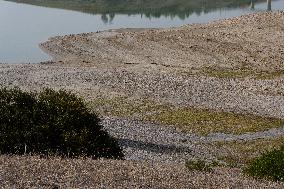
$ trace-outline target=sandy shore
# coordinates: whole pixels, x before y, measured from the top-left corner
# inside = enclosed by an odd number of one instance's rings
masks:
[[[101,104],[103,110],[111,109],[110,105],[103,102],[108,102],[112,99],[122,98],[131,103],[140,103],[145,101],[173,108],[188,108],[205,109],[214,112],[231,112],[235,114],[259,116],[265,118],[271,118],[284,119],[284,12],[270,12],[253,14],[206,24],[189,25],[176,28],[143,30],[139,29],[131,29],[111,30],[103,32],[53,37],[39,46],[54,57],[54,62],[45,64],[0,64],[0,86],[18,86],[27,90],[40,90],[45,87],[71,90],[82,96],[90,103]],[[279,188],[284,187],[274,183],[260,182],[245,178],[239,173],[235,174],[236,169],[226,169],[225,172],[205,173],[191,173],[183,169],[186,158],[199,158],[207,160],[218,160],[217,154],[223,153],[213,148],[209,151],[208,141],[192,134],[186,135],[179,131],[172,130],[174,126],[144,123],[142,118],[148,113],[139,110],[130,116],[125,113],[105,114],[100,109],[95,109],[101,114],[107,129],[124,144],[128,159],[126,162],[98,161],[64,160],[63,164],[67,164],[66,173],[71,170],[70,177],[65,175],[45,181],[46,175],[61,174],[63,168],[54,169],[52,173],[47,169],[35,181],[31,181],[33,173],[40,167],[49,164],[60,167],[62,162],[57,159],[47,161],[36,159],[31,167],[25,170],[30,157],[12,157],[10,162],[6,163],[7,156],[0,157],[2,171],[0,177],[7,180],[5,187],[20,186],[15,176],[23,178],[21,182],[27,187],[41,184],[48,187],[54,184],[65,187],[93,186],[95,182],[102,184],[108,188],[120,188],[114,186],[129,186],[147,188],[263,188]],[[282,130],[278,129],[267,132],[257,132],[248,134],[238,135],[211,133],[212,141],[245,140],[249,141],[281,135]],[[21,171],[17,174],[8,168],[19,159],[24,163],[19,165]],[[88,168],[88,163],[98,167],[98,174],[105,173],[104,177],[91,174]],[[103,170],[112,170],[119,175],[118,181],[113,179],[114,175],[107,175]],[[143,136],[157,132],[156,142]],[[77,181],[67,183],[68,178],[75,178],[80,177]],[[157,165],[149,164],[149,159],[154,159]],[[118,170],[114,166],[122,167],[123,171]],[[173,136],[177,136],[179,140],[175,141]],[[79,168],[82,172],[75,173]],[[189,137],[184,141],[183,136]],[[143,179],[133,180],[134,177]],[[95,99],[102,99],[99,103]],[[96,176],[99,180],[93,181]],[[85,177],[81,177],[84,171]]]

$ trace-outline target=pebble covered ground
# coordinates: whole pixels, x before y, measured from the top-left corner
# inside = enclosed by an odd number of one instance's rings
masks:
[[[168,162],[172,162],[184,164],[188,159],[200,159],[213,162],[214,161],[218,161],[217,157],[222,155],[223,151],[219,151],[215,145],[209,145],[213,142],[250,141],[260,139],[267,139],[284,135],[284,127],[277,129],[272,129],[262,132],[245,133],[245,134],[238,135],[219,133],[213,133],[207,136],[200,136],[193,134],[188,134],[176,129],[149,123],[142,123],[138,120],[132,120],[112,118],[105,118],[103,121],[104,128],[113,136],[117,138],[124,150],[124,153],[127,159],[132,160],[140,160]]]
[[[219,78],[200,76],[184,76],[168,73],[160,73],[154,70],[144,71],[139,71],[127,70],[126,68],[120,69],[115,69],[107,68],[101,69],[89,67],[69,67],[60,65],[16,65],[0,64],[0,85],[5,86],[17,86],[32,90],[41,89],[44,87],[61,88],[71,90],[79,93],[86,98],[92,98],[98,94],[118,96],[126,96],[130,98],[145,99],[150,99],[154,101],[168,103],[180,106],[191,106],[218,110],[231,111],[236,113],[253,114],[269,117],[284,118],[284,78],[282,77],[272,80],[267,80],[227,78]]]
[[[50,38],[50,40],[40,45],[43,49],[62,61],[67,61],[70,65],[70,60],[75,59],[73,63],[77,65],[81,63],[88,65],[93,66],[93,63],[118,67],[117,65],[131,67],[136,70],[140,68],[173,68],[185,70],[192,70],[206,67],[215,68],[221,68],[240,69],[244,68],[251,69],[255,71],[260,70],[265,71],[283,70],[282,66],[284,53],[283,50],[283,28],[284,12],[263,12],[261,13],[251,14],[225,20],[217,21],[206,24],[185,25],[181,27],[176,28],[153,30],[143,30],[140,32],[128,30],[111,30],[103,32],[63,36]]]
[[[258,181],[246,177],[237,169],[217,168],[212,172],[199,172],[189,171],[182,165],[167,163],[136,161],[97,160],[85,159],[64,159],[58,158],[42,159],[36,156],[26,156],[21,157],[17,156],[6,156],[2,155],[0,158],[0,187],[3,188],[91,188],[151,188],[155,189],[166,188],[172,189],[173,188],[197,189],[202,188],[214,189],[227,188],[249,189],[268,188],[284,188],[283,183],[278,183],[267,181]]]
[[[26,90],[40,90],[47,86],[56,89],[66,89],[75,92],[90,102],[98,96],[122,97],[141,100],[146,99],[163,104],[168,103],[178,107],[190,107],[276,118],[284,118],[284,70],[282,65],[284,61],[284,12],[271,12],[267,13],[258,13],[210,23],[185,26],[177,28],[154,30],[112,30],[104,32],[54,37],[40,46],[56,60],[40,64],[0,64],[0,86],[12,87],[17,86]],[[217,168],[211,173],[186,171],[184,161],[193,158],[215,161],[220,151],[210,144],[214,142],[235,141],[252,141],[258,139],[267,139],[282,136],[284,131],[282,127],[260,132],[246,133],[238,135],[219,133],[212,133],[207,136],[185,133],[173,127],[128,118],[110,117],[102,117],[104,127],[109,133],[117,138],[123,147],[127,161],[76,159],[61,159],[57,158],[43,159],[36,157],[0,156],[0,188],[35,188],[39,187],[46,188],[58,187],[67,188],[226,188],[284,188],[283,184],[265,181],[256,181],[241,174],[239,169],[225,168]]]

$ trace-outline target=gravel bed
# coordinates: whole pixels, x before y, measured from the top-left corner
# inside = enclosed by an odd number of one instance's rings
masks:
[[[124,150],[127,159],[132,160],[160,161],[167,162],[171,161],[179,163],[183,163],[187,160],[192,159],[202,159],[208,161],[218,161],[214,155],[217,150],[212,145],[208,146],[205,144],[210,144],[213,142],[238,141],[249,141],[259,139],[264,139],[278,137],[284,135],[284,127],[261,132],[247,133],[239,135],[226,134],[222,133],[213,133],[207,136],[198,136],[194,134],[187,134],[171,127],[156,125],[158,124],[144,123],[138,120],[132,120],[113,118],[104,118],[102,123],[104,127],[110,134],[118,139]]]
[[[94,94],[100,93],[111,94],[115,93],[120,94],[124,94],[140,98],[154,96],[154,100],[167,102],[182,106],[192,105],[209,107],[213,109],[227,109],[242,113],[244,109],[250,113],[257,113],[281,118],[284,113],[284,97],[275,92],[273,95],[265,92],[268,87],[270,92],[276,91],[283,87],[284,89],[284,82],[282,79],[274,80],[253,80],[221,79],[201,77],[188,77],[176,76],[173,74],[155,74],[150,72],[142,74],[142,73],[124,70],[102,70],[94,68],[66,67],[58,65],[16,65],[0,64],[0,85],[5,86],[17,86],[29,90],[39,90],[45,87],[49,87],[57,89],[63,88],[74,91],[78,93],[88,100],[94,98]],[[207,143],[219,141],[248,140],[271,138],[283,135],[283,128],[273,129],[264,132],[248,133],[241,135],[236,135],[217,133],[212,134],[207,137],[202,137],[186,134],[168,127],[145,123],[142,123],[137,120],[106,119],[103,124],[115,137],[119,138],[120,142],[124,147],[127,158],[136,160],[140,159],[147,160],[170,161],[183,162],[188,159],[195,158],[213,160],[214,158],[207,147],[198,143]]]
[[[79,93],[87,99],[93,98],[98,94],[104,94],[108,96],[115,95],[119,95],[126,96],[130,98],[146,99],[150,99],[157,102],[168,103],[180,106],[191,106],[216,110],[231,111],[236,113],[253,114],[268,117],[284,118],[284,95],[280,92],[284,90],[284,79],[266,80],[244,79],[221,79],[209,77],[193,76],[183,76],[167,73],[161,73],[153,71],[142,72],[124,69],[105,69],[78,67],[66,67],[58,65],[12,65],[0,64],[0,86],[17,86],[31,90],[41,89],[44,87],[49,87],[57,89],[68,89]]]
[[[149,188],[158,189],[162,188],[169,189],[175,188],[194,189],[204,188],[217,189],[223,188],[242,189],[248,189],[273,188],[277,189],[284,188],[283,183],[278,183],[267,181],[258,181],[244,176],[239,169],[218,168],[211,172],[202,172],[188,171],[185,166],[173,163],[158,162],[128,161],[104,160],[78,159],[66,159],[56,158],[42,159],[36,156],[8,156],[0,155],[0,188],[61,188],[99,188],[103,189],[112,188],[120,189],[121,188]]]
[[[270,12],[253,14],[215,22],[204,25],[200,24],[168,29],[136,31],[129,31],[125,30],[54,37],[40,46],[54,57],[57,61],[39,64],[0,64],[0,86],[11,87],[16,86],[28,90],[40,90],[46,87],[57,89],[66,89],[77,93],[90,102],[99,95],[112,96],[121,96],[139,100],[148,99],[161,104],[171,104],[178,107],[192,107],[246,114],[252,114],[265,117],[284,118],[284,77],[283,73],[284,12]],[[191,172],[185,170],[184,162],[189,159],[196,158],[212,161],[216,159],[212,142],[264,139],[280,136],[284,133],[284,128],[272,129],[267,131],[237,135],[216,133],[203,137],[192,134],[187,134],[173,128],[149,123],[143,123],[138,120],[111,118],[103,118],[103,125],[108,132],[118,139],[123,147],[127,161],[96,160],[84,159],[42,159],[38,157],[0,156],[0,188],[54,188],[58,187],[67,188],[250,188],[284,188],[283,184],[264,181],[257,181],[244,177],[237,169],[217,169],[213,173]],[[236,78],[232,77],[222,78],[199,74],[202,70],[206,69],[249,70],[255,72],[273,72],[277,77],[262,79],[250,77]]]
[[[151,98],[157,101],[162,101],[185,106],[192,106],[247,114],[249,113],[262,116],[284,118],[284,79],[283,64],[284,56],[283,52],[284,36],[283,30],[284,11],[277,12],[265,12],[246,15],[239,17],[218,21],[206,24],[196,24],[175,28],[154,30],[154,29],[136,32],[129,30],[113,30],[96,33],[88,33],[56,37],[51,38],[40,46],[59,60],[61,65],[91,67],[84,71],[74,71],[56,74],[57,79],[68,80],[73,87],[79,89],[74,83],[78,82],[92,90],[95,86],[101,90],[105,90],[107,94],[113,93],[126,95],[130,97]],[[244,72],[248,70],[253,73],[264,72],[277,75],[276,79],[253,79],[249,77],[237,79],[230,78],[224,79],[219,79],[215,77],[194,76],[194,72],[208,69],[212,70]]]
[[[142,123],[138,121],[133,120],[117,119],[104,119],[102,124],[103,124],[105,129],[113,136],[117,138],[124,149],[126,157],[126,159],[133,160],[163,161],[164,162],[172,161],[185,164],[184,163],[186,160],[194,158],[205,159],[209,161],[214,159],[205,147],[194,143],[199,142],[198,137],[187,135],[177,131],[174,129],[164,127],[152,124]]]

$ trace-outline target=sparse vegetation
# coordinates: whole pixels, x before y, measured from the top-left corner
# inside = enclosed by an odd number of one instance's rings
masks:
[[[278,149],[274,149],[274,150],[263,153],[260,157],[255,158],[248,166],[245,170],[247,174],[257,178],[264,178],[271,179],[275,181],[284,181],[284,146],[282,146]]]
[[[278,148],[282,145],[284,141],[284,137],[279,137],[267,139],[260,139],[248,141],[240,141],[220,142],[216,142],[212,144],[210,144],[214,146],[222,152],[223,153],[218,155],[220,160],[224,162],[229,166],[236,167],[242,167],[250,162],[255,158],[259,156],[267,151],[270,151],[276,148]]]
[[[273,79],[284,76],[284,72],[283,70],[269,71],[259,71],[246,68],[234,69],[222,68],[218,68],[206,67],[201,70],[201,74],[212,77],[223,78],[250,78],[263,80],[264,79]]]
[[[218,164],[216,162],[212,162],[210,163],[203,160],[197,159],[193,159],[195,160],[190,160],[186,161],[186,166],[188,170],[193,171],[200,171],[209,172],[213,171],[213,167],[216,167]]]
[[[170,125],[175,125],[185,131],[205,135],[216,132],[239,134],[250,132],[263,131],[272,128],[276,128],[281,126],[284,122],[283,120],[272,118],[265,118],[257,116],[251,115],[244,115],[225,112],[218,112],[210,110],[205,110],[189,108],[181,108],[173,110],[168,110],[158,115],[156,115],[154,120]]]
[[[231,67],[236,70],[229,70],[215,74],[225,78],[243,77],[256,78],[258,71],[271,68],[271,72],[280,69],[283,57],[279,50],[282,46],[283,16],[265,13],[263,21],[259,14],[203,25],[185,26],[183,30],[175,29],[156,31],[150,30],[135,34],[128,32],[113,36],[102,32],[98,35],[87,34],[59,37],[45,47],[63,59],[60,64],[48,65],[1,65],[1,85],[9,86],[18,85],[29,90],[33,90],[45,86],[68,88],[78,92],[91,102],[90,106],[100,112],[104,120],[105,129],[118,138],[123,146],[127,161],[107,160],[94,160],[90,158],[69,158],[53,157],[45,159],[33,154],[57,154],[71,156],[81,156],[122,158],[121,150],[114,139],[104,132],[97,116],[88,110],[83,100],[65,91],[46,90],[40,93],[28,93],[15,89],[11,90],[3,89],[0,110],[0,151],[6,154],[0,156],[0,184],[0,188],[23,187],[43,187],[58,188],[86,187],[123,188],[127,187],[174,188],[284,188],[284,183],[277,183],[245,177],[241,173],[241,168],[250,163],[246,171],[256,178],[269,178],[275,180],[283,180],[283,147],[279,150],[267,151],[283,145],[282,129],[284,122],[282,108],[284,104],[283,97],[279,95],[284,87],[280,80],[264,81],[222,79],[197,75],[203,65]],[[181,76],[173,72],[174,67],[190,69],[193,77]],[[272,128],[279,128],[268,132],[252,133],[239,136],[232,135],[268,130]],[[247,72],[241,73],[242,69],[247,70],[249,63],[257,73]],[[251,57],[247,56],[250,51],[256,52],[255,61],[251,62]],[[229,108],[239,113],[221,112]],[[18,154],[29,154],[24,156],[5,155],[9,153]],[[216,133],[207,137],[202,136],[210,133]],[[120,56],[115,56],[117,52],[126,56]],[[132,49],[127,44],[135,44]],[[125,49],[127,45],[127,53],[121,53]],[[220,165],[231,166],[235,168],[228,168]],[[229,133],[223,135],[215,132]],[[126,96],[110,98],[110,96]],[[265,117],[255,116],[256,113]],[[191,134],[182,133],[179,129],[183,131]],[[235,67],[239,63],[242,67]],[[184,107],[190,105],[196,107]]]
[[[100,125],[100,120],[95,113],[89,111],[82,99],[71,93],[62,90],[56,91],[50,89],[46,89],[39,93],[24,92],[17,88],[12,89],[2,88],[0,91],[0,152],[3,154],[23,154],[27,153],[34,154],[55,154],[72,157],[81,156],[89,156],[95,158],[105,157],[106,158],[123,158],[122,151],[115,139],[108,135],[106,131],[102,130],[102,125]]]
[[[109,116],[126,117],[132,118],[134,117],[145,121],[149,121],[166,125],[170,125],[178,128],[186,132],[204,135],[216,132],[239,134],[249,132],[264,131],[273,128],[277,128],[284,125],[284,119],[268,118],[252,115],[244,115],[232,113],[201,109],[181,107],[176,107],[169,104],[159,104],[149,100],[130,100],[120,97],[122,98],[103,99],[105,98],[96,99],[92,102],[93,106],[105,115]]]

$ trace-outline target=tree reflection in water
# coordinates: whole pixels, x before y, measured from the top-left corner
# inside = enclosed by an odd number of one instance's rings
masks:
[[[197,15],[204,14],[220,9],[232,9],[242,7],[250,7],[253,11],[256,3],[260,3],[267,2],[267,10],[271,10],[271,0],[150,0],[152,1],[146,0],[47,0],[43,1],[35,0],[7,0],[11,1],[30,4],[42,6],[73,10],[87,13],[92,14],[101,14],[101,18],[104,23],[111,23],[114,18],[116,14],[120,14],[135,15],[139,14],[148,18],[160,18],[161,16],[170,17],[172,18],[177,17],[182,20],[187,19],[190,15],[195,14]]]

